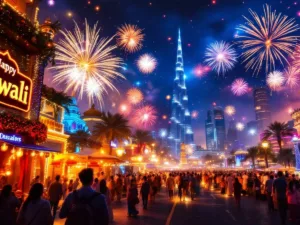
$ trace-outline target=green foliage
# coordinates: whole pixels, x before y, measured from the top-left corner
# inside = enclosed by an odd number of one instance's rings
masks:
[[[294,164],[295,156],[292,149],[283,149],[281,150],[280,150],[278,155],[277,158],[277,159],[279,163],[289,167],[293,164]]]

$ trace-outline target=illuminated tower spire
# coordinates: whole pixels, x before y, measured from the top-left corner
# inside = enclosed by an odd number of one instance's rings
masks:
[[[177,53],[175,75],[173,92],[172,101],[172,113],[170,119],[171,119],[171,123],[169,137],[171,147],[173,152],[175,156],[179,157],[180,151],[180,144],[183,143],[190,145],[194,145],[193,140],[193,132],[191,126],[191,119],[190,112],[188,108],[188,98],[185,80],[184,68],[182,46],[181,33],[179,28],[178,35],[178,40]]]

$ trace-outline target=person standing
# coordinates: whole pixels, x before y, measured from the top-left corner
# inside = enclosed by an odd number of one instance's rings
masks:
[[[148,201],[150,190],[150,185],[147,180],[147,178],[145,175],[143,178],[143,182],[141,188],[140,193],[142,197],[143,205],[143,209],[145,209],[146,211],[147,207]]]
[[[16,223],[17,213],[16,215],[16,210],[20,205],[20,203],[18,199],[13,195],[12,190],[12,186],[10,185],[5,185],[2,190],[0,196],[0,211],[1,225],[15,225]]]
[[[239,178],[235,178],[235,181],[233,187],[234,185],[234,196],[236,203],[237,207],[240,209],[241,206],[240,205],[241,200],[242,186],[238,179]]]
[[[266,181],[265,186],[267,196],[268,206],[269,211],[274,211],[275,209],[274,210],[274,205],[272,193],[273,184],[274,180],[274,176],[272,175],[270,175],[268,180]]]
[[[29,192],[29,194],[27,198],[22,205],[17,219],[17,224],[22,225],[52,225],[53,221],[53,219],[51,213],[51,208],[49,202],[46,200],[42,199],[43,192],[44,186],[40,183],[37,183],[33,184]]]
[[[110,178],[108,182],[107,181],[107,186],[110,192],[111,196],[111,201],[114,201],[115,199],[115,193],[116,185],[115,181],[114,176],[110,176]]]
[[[227,177],[226,184],[227,182],[227,194],[228,196],[232,196],[233,194],[233,179],[230,173]]]
[[[244,173],[242,176],[242,188],[245,195],[247,192],[247,187],[248,177],[247,173]]]
[[[289,213],[289,220],[294,223],[296,222],[297,216],[297,203],[298,205],[297,192],[296,185],[294,181],[290,181],[289,186],[288,184],[287,198]]]
[[[62,219],[67,218],[65,224],[66,225],[84,225],[88,224],[107,225],[109,224],[109,216],[108,211],[107,204],[103,195],[94,191],[91,187],[93,180],[93,170],[89,168],[82,170],[79,174],[80,182],[82,183],[82,187],[80,189],[76,190],[69,194],[64,202],[60,211],[59,216]]]
[[[61,183],[60,182],[60,175],[58,175],[55,177],[55,181],[51,184],[49,188],[48,193],[49,198],[52,212],[53,218],[55,219],[56,214],[59,202],[59,201],[62,197],[63,193],[63,187]]]
[[[138,192],[136,184],[136,180],[132,179],[130,183],[130,185],[127,192],[127,196],[128,212],[128,216],[134,216],[134,217],[138,215],[139,213],[136,208],[136,204],[140,203],[139,202],[138,196]]]
[[[254,184],[255,192],[256,200],[260,200],[261,194],[261,182],[258,178],[256,174],[254,180]]]
[[[73,190],[77,190],[77,189],[79,185],[79,178],[76,178],[76,179],[73,184]]]
[[[62,196],[63,200],[66,198],[68,189],[68,182],[67,184],[68,180],[69,179],[65,178],[63,180],[62,186],[63,194],[63,198]]]
[[[120,174],[119,174],[116,181],[116,189],[117,201],[120,202],[121,202],[122,193],[123,183],[122,179]]]
[[[196,191],[196,177],[195,179],[194,174],[191,174],[191,177],[189,183],[189,187],[191,198],[191,200],[194,200],[195,195]]]
[[[113,212],[111,202],[111,198],[110,191],[107,186],[106,184],[106,180],[104,179],[103,179],[100,181],[99,188],[100,193],[104,195],[106,200],[108,211],[109,216],[109,220],[112,224],[113,220]]]
[[[169,194],[169,197],[172,201],[174,194],[175,182],[174,178],[172,174],[171,173],[167,179],[166,184]]]
[[[72,192],[73,190],[73,181],[72,178],[69,182],[68,187],[68,193]]]
[[[278,177],[273,183],[273,194],[276,195],[278,208],[281,220],[281,224],[284,225],[286,224],[287,210],[287,196],[286,198],[287,183],[283,175],[282,171],[278,171],[277,175]]]

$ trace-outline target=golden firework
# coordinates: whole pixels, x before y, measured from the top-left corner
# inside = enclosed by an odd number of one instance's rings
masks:
[[[143,99],[143,95],[141,91],[139,89],[135,88],[132,88],[128,90],[127,95],[127,99],[130,103],[135,105],[136,104],[140,103]]]
[[[118,28],[117,37],[118,35],[117,41],[119,46],[127,51],[131,53],[135,52],[141,49],[142,47],[142,43],[144,36],[141,29],[140,29],[135,25],[126,24]]]

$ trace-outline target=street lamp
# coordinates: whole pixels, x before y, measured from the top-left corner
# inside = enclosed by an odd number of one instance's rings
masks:
[[[265,141],[264,142],[263,141],[261,145],[265,152],[265,160],[266,168],[268,168],[268,158],[267,151],[269,148],[269,142]]]

